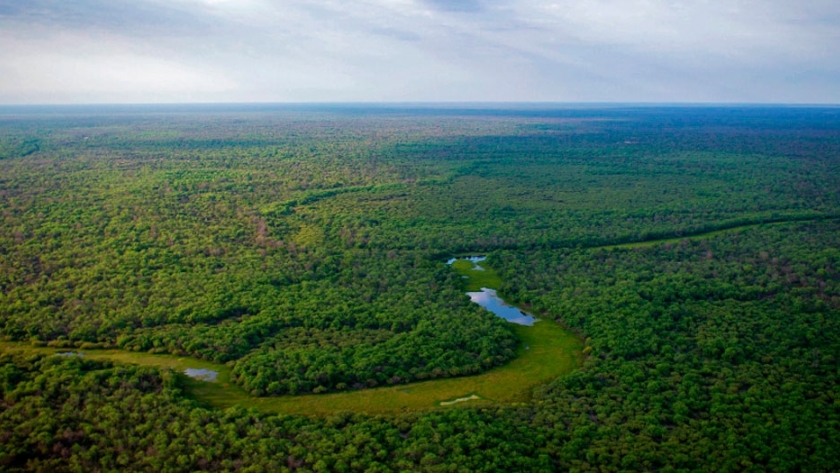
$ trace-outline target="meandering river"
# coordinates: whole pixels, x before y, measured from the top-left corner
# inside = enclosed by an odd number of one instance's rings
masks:
[[[270,413],[280,412],[293,414],[326,415],[341,411],[384,413],[418,409],[443,408],[479,403],[514,402],[530,400],[532,388],[570,372],[579,366],[582,361],[583,343],[577,336],[552,321],[534,323],[537,319],[505,303],[496,294],[494,289],[485,288],[469,296],[476,302],[513,323],[513,329],[521,342],[515,358],[506,364],[479,375],[440,379],[369,389],[320,394],[273,397],[253,397],[231,382],[231,366],[186,357],[109,349],[69,351],[65,348],[38,347],[22,342],[0,342],[0,349],[67,356],[84,356],[90,359],[129,363],[173,370],[183,375],[187,393],[198,401],[215,408],[242,406]],[[461,272],[466,277],[467,284],[474,284],[472,280],[491,281],[499,279],[492,270],[478,265],[484,261],[483,257],[471,257],[473,267]]]

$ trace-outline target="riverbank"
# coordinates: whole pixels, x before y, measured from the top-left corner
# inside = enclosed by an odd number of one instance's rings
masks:
[[[45,354],[58,354],[70,351],[92,359],[135,364],[173,370],[183,375],[187,394],[209,407],[222,408],[237,406],[257,408],[261,412],[315,415],[326,415],[341,411],[384,413],[502,402],[524,402],[529,400],[533,388],[570,372],[579,366],[583,359],[583,342],[575,335],[554,322],[546,320],[535,323],[531,326],[514,325],[513,329],[520,341],[515,359],[505,365],[478,375],[453,378],[446,378],[378,388],[322,394],[254,398],[230,381],[231,368],[226,365],[185,357],[106,349],[85,350],[34,346],[21,342],[0,342],[0,349]],[[467,277],[465,285],[468,289],[478,284],[487,287],[498,281],[498,276],[490,268],[477,269],[471,264],[452,264],[456,271]],[[189,378],[185,374],[187,370],[207,370],[215,372],[215,380]]]

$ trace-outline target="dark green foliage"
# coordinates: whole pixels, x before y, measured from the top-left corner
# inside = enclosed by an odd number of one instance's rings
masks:
[[[701,239],[634,249],[540,252],[527,255],[507,255],[494,261],[504,278],[506,294],[561,319],[589,336],[592,358],[586,373],[561,380],[541,392],[546,410],[588,413],[569,428],[591,430],[587,448],[566,451],[565,464],[572,468],[594,463],[620,464],[633,454],[632,468],[657,469],[666,466],[714,470],[755,469],[781,471],[813,469],[824,471],[836,469],[836,446],[840,444],[840,378],[840,249],[840,222],[763,227]]]
[[[537,455],[530,433],[514,425],[524,417],[502,412],[492,425],[486,422],[494,413],[455,412],[420,417],[408,416],[395,423],[346,413],[323,419],[307,419],[283,416],[265,416],[240,408],[210,412],[181,397],[177,378],[170,373],[135,367],[119,367],[74,357],[16,357],[0,354],[0,467],[5,471],[266,471],[393,471],[423,469],[433,471],[496,471],[502,467],[517,470],[545,469],[551,462],[546,455]],[[476,437],[475,425],[484,424],[485,431]]]
[[[67,346],[86,344],[190,355],[218,361],[237,361],[237,381],[254,393],[321,392],[347,386],[368,386],[480,372],[510,359],[516,341],[506,324],[475,308],[458,292],[457,277],[423,253],[347,249],[338,239],[345,230],[337,222],[325,224],[304,213],[307,206],[350,192],[367,195],[401,188],[399,163],[382,163],[355,135],[375,129],[329,128],[322,132],[305,121],[282,119],[282,125],[301,129],[302,138],[293,138],[294,131],[263,130],[259,121],[215,123],[214,133],[240,137],[207,143],[191,121],[176,122],[171,133],[138,120],[137,129],[63,128],[73,121],[49,122],[48,150],[37,160],[12,160],[4,165],[0,268],[0,331],[15,340],[37,339]],[[253,132],[266,135],[256,141],[241,135]],[[302,330],[310,339],[293,340]],[[318,361],[309,352],[318,345]],[[189,138],[172,142],[171,134]]]
[[[452,254],[489,253],[487,262],[502,278],[500,294],[585,336],[589,357],[581,371],[537,389],[535,400],[524,405],[450,409],[373,418],[356,414],[317,419],[262,415],[244,410],[208,411],[183,398],[173,374],[74,359],[1,358],[0,461],[5,469],[64,470],[423,471],[679,470],[684,471],[835,471],[840,469],[840,364],[840,120],[835,109],[636,109],[501,112],[439,111],[410,116],[398,111],[346,111],[4,118],[0,130],[0,284],[0,332],[5,337],[64,346],[96,345],[189,355],[233,364],[235,382],[257,395],[322,392],[481,372],[510,359],[515,342],[507,325],[468,303],[459,277],[441,261]],[[676,237],[676,241],[634,248],[613,245]]]

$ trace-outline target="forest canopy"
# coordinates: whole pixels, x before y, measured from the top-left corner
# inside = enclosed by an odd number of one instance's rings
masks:
[[[487,110],[374,108],[242,108],[238,110],[59,110],[52,113],[0,114],[0,337],[39,346],[101,348],[190,356],[232,365],[232,380],[253,395],[294,395],[354,390],[481,373],[511,361],[519,343],[509,324],[469,302],[461,277],[444,262],[453,255],[481,254],[502,279],[498,294],[552,323],[558,322],[585,339],[587,359],[579,370],[536,389],[532,401],[372,416],[353,412],[324,418],[260,414],[246,409],[212,410],[191,399],[182,377],[169,371],[66,357],[0,354],[0,466],[13,470],[473,471],[624,470],[741,471],[837,470],[840,444],[840,364],[840,111],[814,108],[650,108]]]

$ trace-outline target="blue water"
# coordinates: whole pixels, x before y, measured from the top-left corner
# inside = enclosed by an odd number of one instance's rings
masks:
[[[486,259],[486,256],[473,256],[469,257],[451,258],[447,261],[448,266],[459,260],[465,260],[470,261],[474,264],[472,270],[482,271],[485,269],[477,264],[477,263]]]
[[[471,301],[478,304],[494,314],[512,323],[529,326],[538,320],[531,315],[519,309],[504,302],[497,294],[496,290],[487,288],[481,288],[481,292],[467,292],[466,294],[470,297]],[[473,270],[485,270],[476,263],[486,260],[486,256],[473,256],[469,257],[452,258],[446,261],[450,265],[459,260],[467,260],[473,263]],[[466,278],[469,276],[462,276]]]
[[[497,295],[496,290],[485,288],[481,288],[481,292],[466,292],[472,302],[475,302],[496,315],[512,323],[528,326],[531,326],[537,319],[523,311],[506,303]]]
[[[206,369],[197,369],[187,368],[183,373],[192,378],[204,381],[216,381],[217,373],[218,372]]]

